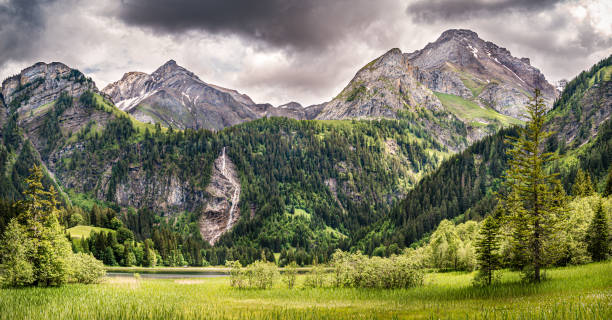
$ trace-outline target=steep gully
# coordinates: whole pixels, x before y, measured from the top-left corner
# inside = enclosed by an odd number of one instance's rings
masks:
[[[240,186],[232,177],[227,170],[226,163],[226,147],[223,147],[222,156],[222,168],[221,172],[223,176],[227,178],[234,187],[234,191],[231,202],[231,206],[229,212],[229,217],[228,221],[226,225],[225,232],[229,231],[231,229],[234,218],[235,209],[239,199],[240,193]]]
[[[221,153],[214,163],[210,182],[206,190],[210,197],[199,219],[199,228],[203,239],[214,245],[222,235],[230,230],[238,220],[240,216],[238,205],[239,202],[241,189],[238,176],[235,169],[234,165],[228,157],[226,147],[224,147]]]

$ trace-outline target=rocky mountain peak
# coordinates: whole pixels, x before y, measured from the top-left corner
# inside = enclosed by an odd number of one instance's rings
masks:
[[[177,64],[176,61],[171,59],[165,63],[152,73],[151,75],[154,79],[159,80],[165,79],[179,75],[181,75],[193,78],[199,80],[199,78],[192,72]]]
[[[294,101],[281,105],[279,105],[278,108],[285,109],[302,109],[303,107],[300,103]]]
[[[440,42],[447,41],[451,39],[459,39],[463,38],[470,39],[479,39],[479,37],[477,33],[471,30],[467,29],[450,29],[445,31],[444,31],[436,41],[436,42]]]
[[[46,63],[39,62],[23,70],[18,74],[4,80],[2,84],[2,94],[7,105],[15,101],[18,105],[20,112],[25,112],[56,100],[63,91],[65,91],[72,96],[78,96],[88,90],[97,91],[97,87],[91,79],[86,77],[79,71],[59,62]]]
[[[410,63],[419,68],[423,74],[423,81],[431,90],[443,93],[457,95],[469,100],[473,100],[483,106],[488,105],[503,114],[522,119],[524,111],[523,107],[528,101],[530,95],[536,88],[543,92],[547,104],[551,106],[558,93],[539,70],[531,65],[529,58],[519,58],[512,56],[510,51],[491,42],[483,40],[473,31],[461,29],[452,29],[444,32],[435,42],[427,44],[425,48],[406,54]]]

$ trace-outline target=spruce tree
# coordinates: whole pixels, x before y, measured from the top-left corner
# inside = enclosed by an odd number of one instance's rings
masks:
[[[480,280],[487,285],[491,285],[493,278],[494,271],[498,269],[500,264],[498,252],[499,246],[499,223],[497,219],[490,214],[482,223],[479,232],[479,236],[476,242],[476,252],[479,270],[476,281]]]
[[[509,159],[509,168],[506,172],[506,187],[516,196],[504,198],[502,204],[509,208],[518,208],[517,212],[510,212],[515,221],[515,225],[524,226],[516,240],[529,249],[529,265],[524,270],[526,279],[535,282],[541,282],[541,271],[545,255],[543,251],[543,242],[556,223],[557,217],[561,210],[557,204],[565,202],[555,198],[561,196],[555,191],[555,187],[558,183],[557,174],[545,172],[544,166],[555,159],[555,155],[549,152],[545,152],[546,142],[552,133],[545,131],[544,126],[546,109],[540,91],[536,90],[530,104],[526,106],[529,118],[526,126],[520,129],[519,138],[507,137],[513,148],[508,151]]]
[[[607,178],[606,183],[603,194],[603,197],[608,197],[612,195],[612,164],[609,169],[608,175]]]
[[[581,197],[590,196],[594,194],[594,190],[589,173],[587,172],[585,173],[582,169],[578,169],[572,188],[572,195],[576,197]]]
[[[602,204],[600,201],[588,231],[587,238],[587,248],[591,256],[594,261],[601,261],[606,259],[610,249],[608,223],[606,214],[604,213]]]

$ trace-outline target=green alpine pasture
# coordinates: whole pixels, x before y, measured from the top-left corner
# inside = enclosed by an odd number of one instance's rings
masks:
[[[264,290],[231,288],[227,277],[198,279],[147,280],[139,278],[107,278],[103,283],[95,285],[68,285],[52,288],[0,289],[0,319],[138,319],[507,319],[612,319],[612,261],[546,270],[547,280],[539,284],[521,284],[519,272],[503,271],[499,283],[490,287],[472,287],[473,273],[430,273],[426,275],[424,286],[410,289],[393,290],[342,288],[303,288],[304,276],[298,276],[298,288],[288,289],[278,280],[272,289]]]
[[[522,121],[502,114],[490,108],[483,108],[474,102],[455,95],[437,92],[433,92],[447,109],[463,120],[468,121],[473,125],[477,126],[487,125],[481,122],[486,121],[500,124],[505,127],[512,125],[519,125],[524,123]]]
[[[90,235],[92,231],[94,231],[98,233],[102,231],[107,232],[114,232],[116,231],[109,229],[100,227],[88,226],[84,226],[81,225],[70,228],[66,230],[68,234],[69,234],[71,238],[77,238],[79,239],[84,238],[88,238]]]

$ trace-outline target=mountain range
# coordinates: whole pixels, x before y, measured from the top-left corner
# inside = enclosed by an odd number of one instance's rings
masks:
[[[445,132],[438,141],[454,150],[461,150],[470,143],[505,126],[520,123],[524,118],[524,106],[536,88],[543,93],[547,105],[551,106],[558,93],[537,68],[531,66],[528,58],[516,58],[506,49],[481,39],[473,31],[452,29],[444,32],[436,41],[427,45],[424,49],[404,54],[398,49],[393,49],[361,68],[347,86],[331,101],[303,108],[299,103],[294,102],[275,107],[269,104],[257,104],[245,94],[201,81],[196,75],[170,60],[150,75],[140,72],[127,72],[121,80],[110,84],[102,90],[118,107],[144,122],[156,123],[181,129],[188,128],[201,128],[218,130],[225,127],[267,116],[283,116],[296,119],[319,119],[323,120],[397,118],[409,113],[415,115],[418,120],[426,121],[431,130]],[[418,115],[420,110],[445,114],[429,120]],[[466,140],[451,142],[448,136],[458,134]],[[466,130],[455,130],[464,125]]]
[[[215,248],[236,248],[256,256],[257,249],[266,248],[276,252],[289,248],[300,248],[312,255],[327,257],[337,248],[358,248],[369,254],[377,246],[408,246],[433,229],[442,218],[474,217],[491,207],[490,196],[496,189],[506,164],[504,137],[517,133],[513,126],[524,123],[524,107],[534,90],[540,89],[550,110],[547,123],[559,133],[548,141],[549,149],[563,156],[556,166],[566,180],[574,176],[577,163],[584,163],[599,184],[611,160],[610,135],[612,57],[607,59],[570,81],[560,94],[526,58],[513,58],[508,50],[480,39],[477,34],[468,30],[449,30],[423,49],[408,54],[394,48],[363,67],[338,95],[326,103],[305,107],[293,102],[278,106],[256,103],[243,93],[207,83],[171,60],[152,73],[130,72],[101,90],[86,75],[59,62],[36,64],[3,81],[0,100],[0,198],[18,200],[25,187],[23,181],[32,165],[43,165],[47,176],[44,184],[58,188],[65,203],[92,211],[92,205],[114,209],[122,221],[141,239],[151,237],[152,229]]]

